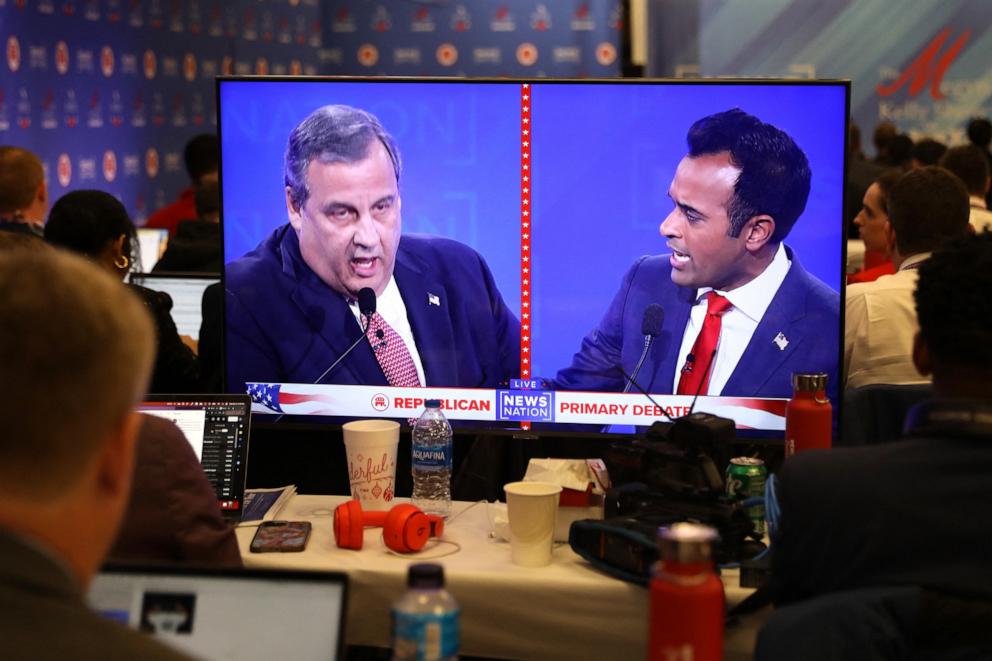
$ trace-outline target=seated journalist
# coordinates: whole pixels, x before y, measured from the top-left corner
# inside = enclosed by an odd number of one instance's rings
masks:
[[[992,653],[992,537],[988,533],[988,504],[992,499],[992,401],[989,386],[992,369],[992,233],[957,238],[938,249],[920,267],[915,297],[919,328],[914,341],[913,360],[920,373],[932,376],[934,397],[909,411],[903,440],[875,446],[804,452],[787,459],[774,481],[780,511],[778,528],[772,531],[772,587],[777,606],[803,602],[777,611],[758,644],[758,658],[809,658],[816,645],[803,632],[829,632],[825,617],[814,617],[802,628],[800,616],[818,603],[838,603],[830,612],[854,628],[834,631],[836,639],[858,630],[881,645],[884,641],[943,648],[962,643],[986,645],[984,655],[910,658],[989,658]],[[845,606],[841,593],[875,588],[857,603],[886,625],[862,617],[854,623],[844,614],[855,605],[850,595]],[[865,649],[855,658],[876,658]]]
[[[183,659],[188,658],[89,609],[84,595],[116,535],[130,492],[136,441],[141,418],[133,409],[145,391],[154,359],[154,326],[146,308],[135,295],[89,261],[64,252],[14,249],[0,253],[0,378],[7,385],[0,413],[0,582],[0,635],[4,659]]]
[[[255,249],[226,266],[229,390],[244,391],[246,382],[330,383],[405,386],[491,387],[519,374],[520,323],[506,305],[483,258],[471,248],[449,239],[401,233],[400,155],[395,142],[373,115],[348,106],[330,105],[316,110],[291,131],[285,156],[285,198],[289,223],[278,228]],[[368,342],[361,342],[334,371],[323,374],[363,332],[357,300],[361,289],[370,287],[377,295],[377,311],[367,329]]]
[[[699,119],[687,134],[688,153],[679,164],[668,192],[674,207],[659,228],[672,254],[641,257],[627,272],[616,295],[597,327],[585,337],[570,366],[558,372],[554,380],[556,390],[623,391],[628,384],[621,370],[632,376],[644,346],[643,322],[647,306],[659,303],[664,311],[664,322],[635,380],[642,388],[654,393],[725,395],[748,397],[792,397],[792,372],[827,372],[829,396],[836,403],[839,339],[839,295],[803,269],[796,253],[783,243],[805,208],[810,189],[811,172],[805,155],[788,134],[736,108]]]

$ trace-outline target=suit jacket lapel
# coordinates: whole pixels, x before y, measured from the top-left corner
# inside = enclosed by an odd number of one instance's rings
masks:
[[[401,239],[394,272],[395,278],[406,308],[407,317],[411,326],[417,350],[425,372],[426,384],[458,384],[457,360],[447,289],[433,272],[429,265],[404,249]]]

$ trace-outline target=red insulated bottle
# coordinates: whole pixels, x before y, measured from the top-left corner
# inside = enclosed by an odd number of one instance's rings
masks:
[[[717,532],[709,527],[692,523],[678,523],[659,530],[659,544],[662,558],[657,564],[650,585],[650,622],[648,659],[652,661],[721,661],[723,657],[724,586],[715,573],[711,553],[711,545],[717,538]]]
[[[813,449],[827,449],[831,448],[832,420],[832,406],[826,395],[827,374],[793,374],[794,395],[786,406],[786,414],[785,453],[787,457],[798,452]]]

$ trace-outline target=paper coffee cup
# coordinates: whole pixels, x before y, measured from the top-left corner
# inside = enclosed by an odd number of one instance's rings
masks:
[[[506,494],[511,546],[511,559],[515,564],[528,567],[538,567],[550,564],[552,556],[552,548],[558,504],[561,487],[553,483],[524,481],[505,484],[504,490]]]
[[[359,420],[343,424],[343,434],[347,457],[348,471],[352,497],[360,501],[363,510],[387,510],[393,505],[395,485],[396,461],[400,426],[398,422],[385,420]]]

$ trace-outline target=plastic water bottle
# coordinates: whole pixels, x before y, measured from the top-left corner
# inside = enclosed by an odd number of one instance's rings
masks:
[[[440,408],[440,400],[432,399],[425,402],[426,409],[414,425],[412,436],[412,476],[413,480],[412,503],[426,513],[448,518],[451,507],[452,439],[452,429]]]
[[[659,530],[659,544],[662,558],[657,564],[650,585],[650,619],[648,661],[723,661],[724,590],[722,582],[715,574],[710,545],[717,539],[716,531],[703,525],[691,523],[677,523]]]
[[[438,564],[423,563],[411,565],[408,570],[408,591],[393,604],[392,612],[393,661],[435,661],[456,659],[459,649],[459,621],[460,609],[451,594],[444,589],[444,578],[443,567]]]

